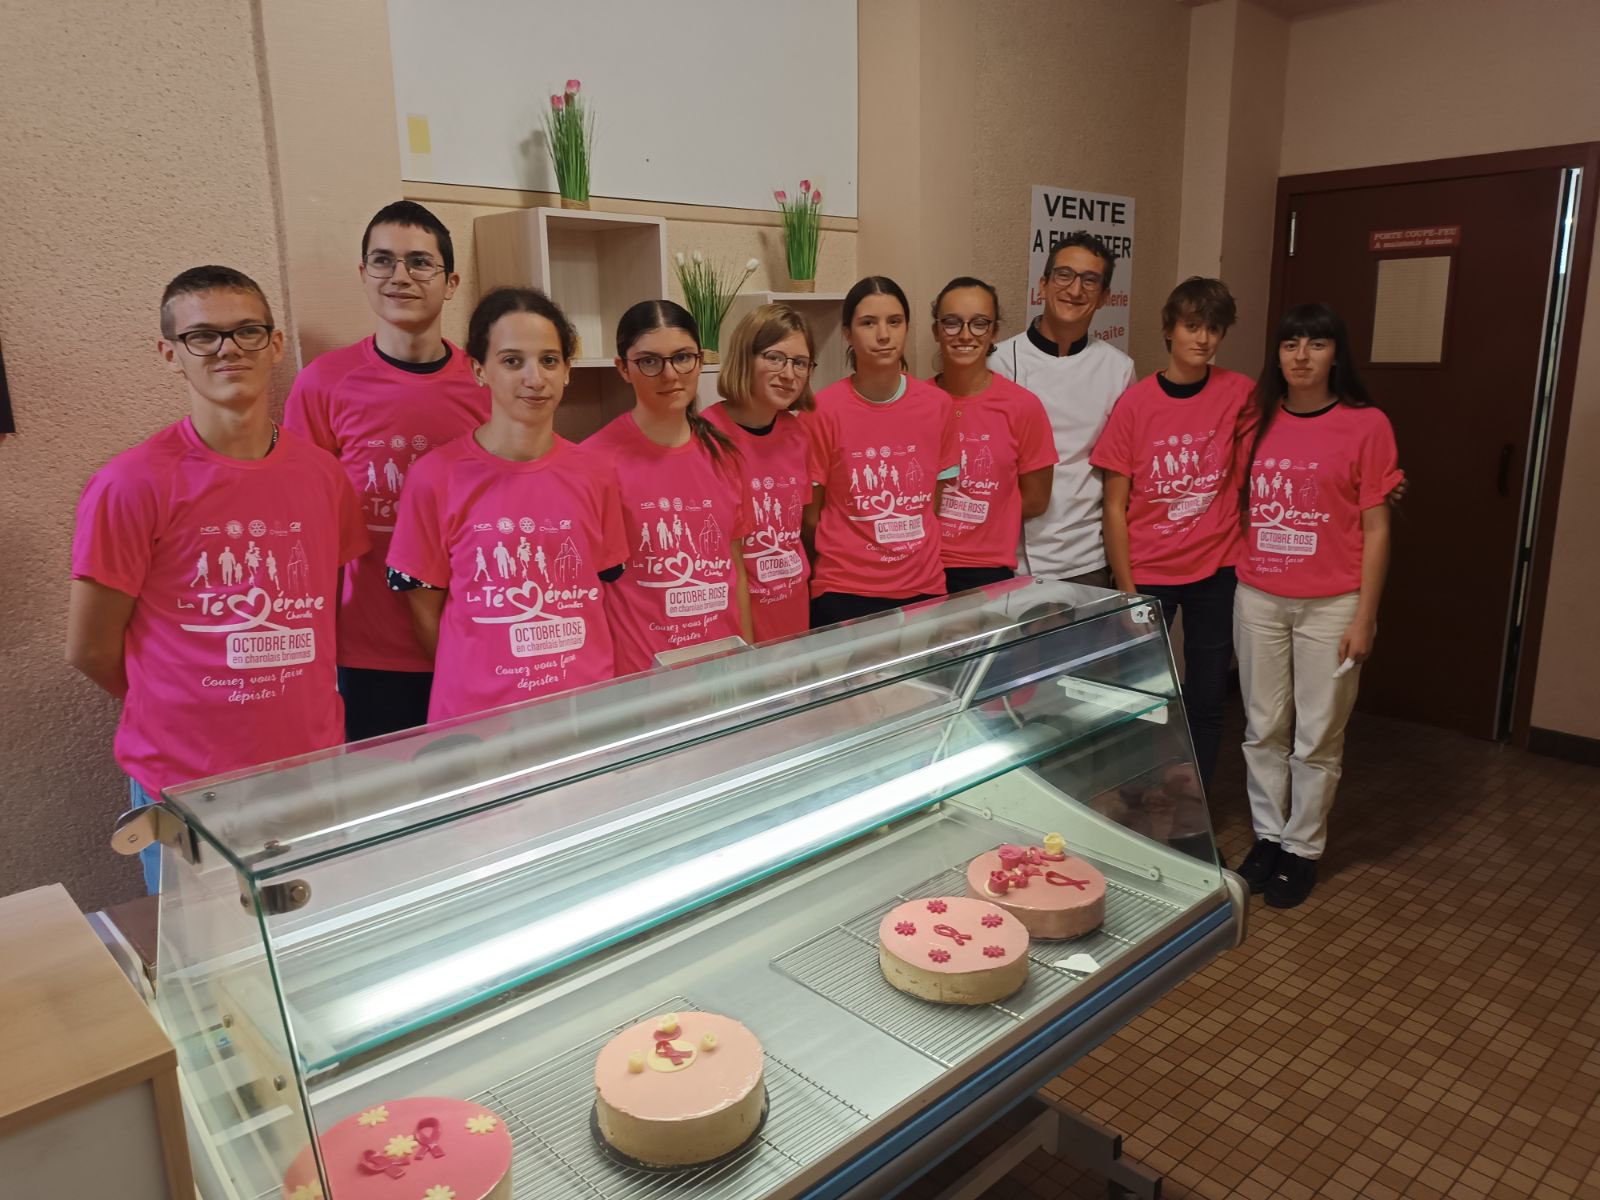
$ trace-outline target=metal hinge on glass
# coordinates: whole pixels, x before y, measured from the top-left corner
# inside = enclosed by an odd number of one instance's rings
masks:
[[[309,902],[311,891],[309,883],[299,878],[277,883],[261,884],[258,889],[261,910],[264,915],[281,915],[299,910]],[[254,907],[248,878],[240,875],[240,906],[248,910]]]
[[[194,831],[184,822],[172,814],[161,802],[126,811],[116,819],[110,844],[118,854],[135,856],[148,847],[160,843],[170,846],[190,863],[199,865],[199,840]]]

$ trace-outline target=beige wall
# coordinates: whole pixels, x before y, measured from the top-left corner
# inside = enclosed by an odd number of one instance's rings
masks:
[[[127,806],[126,784],[109,753],[117,705],[63,665],[63,644],[73,507],[85,480],[108,458],[187,412],[185,387],[159,364],[155,350],[159,295],[168,278],[191,265],[218,261],[248,272],[283,311],[282,266],[250,8],[204,0],[165,0],[153,6],[109,6],[97,0],[0,0],[0,331],[20,435],[0,445],[0,657],[6,672],[0,695],[0,808],[0,894],[59,880],[86,906],[123,899],[137,890],[137,867],[107,849],[112,819]]]
[[[1291,27],[1280,170],[1286,175],[1600,140],[1600,79],[1591,60],[1600,40],[1600,5],[1578,0],[1531,0],[1514,6],[1495,0],[1409,0],[1344,10],[1296,21]],[[1600,739],[1600,548],[1600,444],[1600,272],[1592,274],[1579,363],[1532,716],[1534,726]]]
[[[1177,275],[1178,222],[1181,203],[1189,12],[1175,4],[1110,0],[1006,0],[980,5],[944,0],[871,0],[860,7],[861,91],[859,260],[863,272],[892,274],[909,291],[919,340],[912,366],[924,372],[930,367],[927,306],[941,284],[957,273],[975,273],[998,285],[1008,334],[1020,328],[1026,305],[1031,186],[1042,183],[1136,196],[1138,252],[1133,284],[1131,350],[1143,374],[1166,361],[1157,314]]]
[[[1193,10],[1189,48],[1185,137],[1183,206],[1180,221],[1179,276],[1206,275],[1226,279],[1237,301],[1239,320],[1217,356],[1221,365],[1253,375],[1260,369],[1264,344],[1274,315],[1269,312],[1272,233],[1283,112],[1282,107],[1289,21],[1247,0],[1219,0]]]

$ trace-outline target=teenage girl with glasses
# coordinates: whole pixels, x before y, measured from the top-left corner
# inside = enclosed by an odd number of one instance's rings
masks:
[[[626,310],[618,324],[616,369],[634,391],[635,405],[584,442],[584,450],[616,471],[626,514],[630,555],[623,578],[606,592],[620,675],[650,669],[659,653],[734,636],[754,642],[742,544],[752,531],[751,509],[737,452],[729,437],[692,410],[703,359],[698,330],[691,313],[672,301],[650,299]]]
[[[755,637],[759,642],[803,632],[809,627],[809,564],[801,540],[802,513],[810,492],[807,473],[807,435],[799,415],[814,408],[811,381],[815,365],[815,342],[803,315],[789,305],[769,303],[748,313],[725,342],[717,387],[723,401],[708,408],[705,417],[735,444],[742,462],[753,529],[743,549]]]
[[[943,369],[932,381],[953,398],[959,457],[959,477],[944,489],[939,511],[946,590],[954,593],[1009,579],[1015,574],[1022,521],[1044,514],[1050,501],[1054,466],[1059,460],[1048,415],[1037,395],[990,370],[988,363],[999,325],[998,295],[991,284],[964,275],[948,282],[933,303],[933,328]]]
[[[903,290],[891,278],[872,276],[861,280],[845,295],[842,322],[853,373],[820,392],[808,424],[811,435],[809,474],[814,493],[805,513],[805,530],[814,547],[811,616],[813,629],[946,593],[938,515],[941,490],[959,469],[952,400],[936,386],[907,376],[903,354],[910,309]]]

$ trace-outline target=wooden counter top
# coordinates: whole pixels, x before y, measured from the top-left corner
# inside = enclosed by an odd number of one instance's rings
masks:
[[[173,1074],[176,1056],[171,1044],[61,885],[55,884],[0,899],[0,1064],[0,1135],[9,1134],[145,1080]]]

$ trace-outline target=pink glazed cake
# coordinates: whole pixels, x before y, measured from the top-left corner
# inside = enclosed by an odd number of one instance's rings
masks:
[[[452,1099],[425,1097],[385,1102],[340,1121],[319,1138],[332,1195],[325,1198],[309,1146],[296,1158],[285,1175],[282,1188],[285,1200],[511,1200],[512,1141],[502,1118],[480,1105]]]
[[[739,1148],[759,1130],[766,1102],[763,1049],[758,1039],[738,1021],[711,1012],[670,1013],[625,1029],[602,1048],[595,1063],[596,1119],[601,1137],[624,1156],[650,1167],[684,1166],[713,1161]]]
[[[878,930],[880,966],[889,984],[908,994],[937,1003],[967,1005],[991,1003],[1017,992],[1027,980],[1028,934],[1020,922],[995,905],[965,897],[936,897],[899,904],[884,917]]]
[[[1023,923],[1031,937],[1041,940],[1062,940],[1080,936],[1099,927],[1104,921],[1106,882],[1102,873],[1085,861],[1067,854],[1060,834],[1047,834],[1043,846],[1002,846],[971,860],[965,873],[970,894],[999,906]]]

